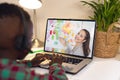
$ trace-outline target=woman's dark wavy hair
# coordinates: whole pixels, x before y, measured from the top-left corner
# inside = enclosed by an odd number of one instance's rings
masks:
[[[84,32],[85,30],[86,35],[84,40],[86,40],[83,44],[83,49],[84,55],[86,58],[89,54],[90,50],[89,46],[90,40],[90,34],[86,29],[82,29]]]

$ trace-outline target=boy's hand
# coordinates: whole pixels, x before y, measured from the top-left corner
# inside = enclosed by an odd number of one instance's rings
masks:
[[[55,54],[54,53],[51,61],[50,64],[51,66],[52,64],[57,63],[61,65],[62,63],[62,55]]]
[[[46,59],[45,55],[43,54],[36,54],[36,56],[31,60],[32,66],[36,66],[40,64],[40,63]]]

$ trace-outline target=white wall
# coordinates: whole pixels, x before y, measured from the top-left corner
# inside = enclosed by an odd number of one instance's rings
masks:
[[[88,6],[83,6],[83,4],[79,1],[83,1],[81,0],[42,0],[43,6],[40,8],[36,10],[37,14],[37,36],[39,40],[44,41],[45,32],[46,26],[46,22],[47,18],[51,17],[56,18],[67,18],[82,19],[89,19],[88,15],[89,16],[93,14],[92,9]],[[18,2],[20,0],[0,0],[0,3],[5,2],[13,3],[18,5],[20,6]],[[33,21],[33,16],[34,18],[33,11],[34,10],[24,9],[26,10],[30,13],[32,21]],[[90,0],[83,0],[86,1],[92,1]],[[98,0],[93,0],[96,1]]]
[[[40,40],[43,41],[44,39],[45,32],[46,26],[47,17],[48,18],[52,17],[55,18],[67,18],[82,19],[88,19],[88,16],[92,15],[92,13],[91,9],[86,6],[83,6],[81,2],[80,1],[82,0],[44,0],[43,2],[43,6],[39,9],[37,11],[37,15],[38,19],[37,26],[38,27],[37,34],[39,35],[37,35]],[[90,0],[86,0],[88,1]]]
[[[82,19],[86,19],[90,18],[88,16],[92,15],[92,13],[91,8],[86,7],[88,6],[83,6],[83,4],[79,1],[83,1],[81,0],[42,0],[43,5],[42,6],[42,7],[36,10],[37,14],[37,36],[39,40],[44,41],[45,32],[46,26],[46,22],[47,18],[53,17],[54,18],[67,18]],[[18,0],[0,0],[0,4],[2,2],[6,2],[13,3],[19,5]],[[25,9],[26,10],[30,13],[32,19],[32,21],[34,16],[33,14],[33,10]],[[89,0],[83,0],[86,1],[91,1]]]

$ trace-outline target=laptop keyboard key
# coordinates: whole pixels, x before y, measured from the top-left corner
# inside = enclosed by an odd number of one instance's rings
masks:
[[[74,64],[77,64],[81,62],[83,60],[81,59],[74,59],[76,58],[64,57],[67,59],[63,62]]]

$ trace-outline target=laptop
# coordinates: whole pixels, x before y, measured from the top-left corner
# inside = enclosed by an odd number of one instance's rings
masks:
[[[59,54],[63,56],[64,59],[65,57],[65,61],[63,61],[62,65],[67,73],[75,74],[85,67],[86,66],[91,62],[93,58],[94,48],[94,40],[95,36],[96,22],[95,20],[75,19],[68,19],[52,18],[48,18],[47,20],[46,29],[44,45],[44,50],[45,54],[49,55],[51,58],[53,52],[57,54]],[[49,66],[45,64],[49,63],[49,61],[44,61],[39,65],[43,68],[49,68]]]

